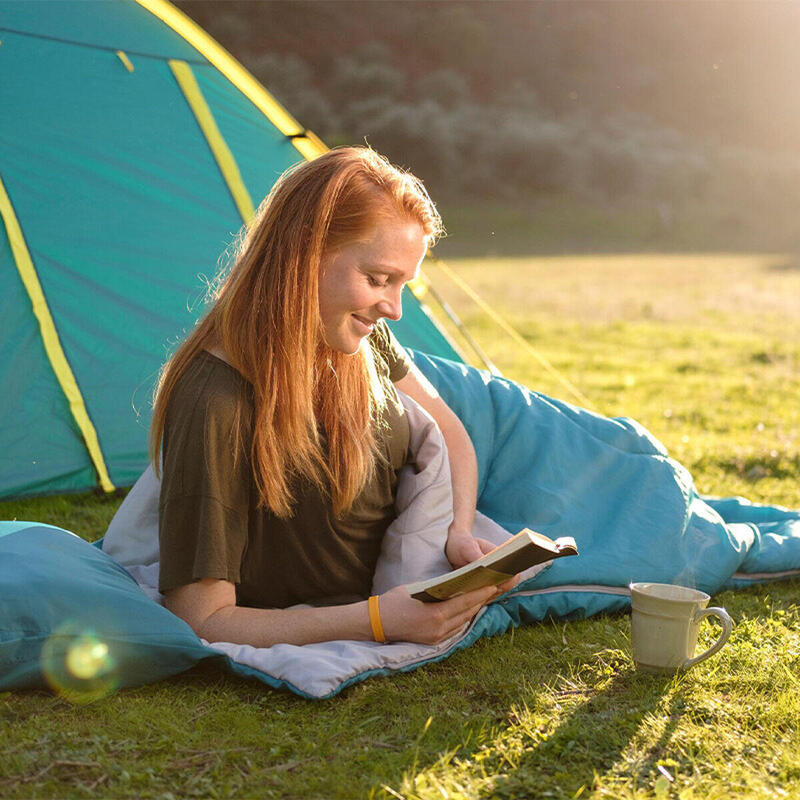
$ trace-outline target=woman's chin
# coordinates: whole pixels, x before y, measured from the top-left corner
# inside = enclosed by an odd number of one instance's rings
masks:
[[[354,355],[358,353],[363,342],[367,338],[364,336],[339,336],[335,337],[326,337],[326,344],[333,350],[346,355]]]

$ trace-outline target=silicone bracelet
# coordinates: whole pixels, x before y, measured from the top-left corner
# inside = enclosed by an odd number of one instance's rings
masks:
[[[380,643],[386,643],[387,641],[383,629],[380,616],[379,601],[379,596],[370,596],[368,602],[369,618],[374,640]]]

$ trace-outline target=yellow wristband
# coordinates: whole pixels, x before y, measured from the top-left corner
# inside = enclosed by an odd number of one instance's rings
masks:
[[[387,642],[383,629],[380,616],[379,601],[379,596],[370,596],[368,602],[368,607],[370,623],[374,640],[381,643]]]

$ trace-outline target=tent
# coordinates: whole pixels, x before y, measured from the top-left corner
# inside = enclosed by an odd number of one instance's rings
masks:
[[[98,485],[107,491],[132,484],[145,468],[152,390],[161,362],[203,311],[204,282],[216,274],[221,256],[282,170],[303,158],[313,158],[326,149],[317,137],[294,120],[250,74],[191,20],[164,0],[113,0],[109,2],[0,0],[0,370],[0,497],[84,490]],[[461,361],[453,346],[415,295],[406,292],[403,319],[392,327],[405,346]]]

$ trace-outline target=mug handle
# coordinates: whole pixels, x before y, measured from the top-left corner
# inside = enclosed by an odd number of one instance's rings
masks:
[[[682,669],[686,669],[704,660],[719,651],[727,641],[732,631],[732,622],[730,617],[724,609],[715,607],[698,610],[695,614],[693,622],[698,623],[707,616],[714,616],[718,617],[722,625],[723,630],[720,636],[714,644],[707,650],[698,656],[685,660],[682,665]]]

